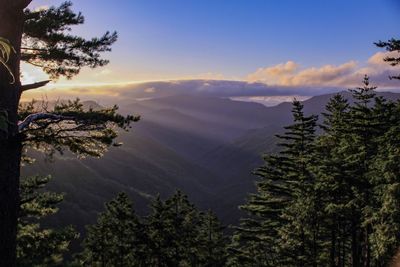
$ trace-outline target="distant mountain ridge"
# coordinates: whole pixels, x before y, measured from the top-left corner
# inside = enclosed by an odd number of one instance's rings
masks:
[[[283,126],[291,123],[291,103],[283,103],[269,108],[258,103],[240,102],[218,97],[189,95],[178,95],[146,100],[121,103],[120,108],[121,112],[138,114],[142,115],[142,120],[134,125],[129,133],[122,132],[120,138],[124,145],[118,148],[112,148],[102,159],[85,159],[81,160],[58,156],[53,164],[40,160],[35,164],[23,169],[23,175],[41,174],[45,175],[50,174],[55,177],[50,187],[57,191],[66,193],[66,200],[58,216],[51,219],[50,223],[67,224],[77,224],[82,231],[84,224],[93,222],[95,213],[102,210],[104,202],[110,200],[118,191],[126,191],[133,199],[137,210],[143,214],[150,199],[159,194],[164,197],[179,189],[185,191],[194,203],[203,208],[213,208],[226,223],[236,223],[240,215],[237,206],[243,203],[247,194],[254,190],[255,177],[250,173],[262,163],[261,153],[274,151],[276,141],[274,135],[282,130]],[[320,114],[332,94],[314,96],[304,102],[306,113]],[[400,98],[400,94],[392,93],[378,93],[388,99],[395,100]],[[350,97],[349,92],[342,92],[343,96]],[[88,105],[97,106],[88,101]]]

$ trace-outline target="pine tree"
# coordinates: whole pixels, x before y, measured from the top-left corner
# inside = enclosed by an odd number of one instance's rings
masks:
[[[400,246],[400,183],[398,179],[400,172],[399,168],[400,164],[399,153],[399,139],[400,133],[397,125],[387,133],[382,141],[385,142],[379,150],[379,153],[374,164],[377,171],[374,173],[378,179],[374,187],[374,197],[376,204],[374,208],[374,212],[369,220],[371,223],[371,232],[370,236],[371,250],[371,256],[375,266],[385,266],[390,260]]]
[[[149,238],[147,242],[147,246],[149,249],[149,265],[159,267],[168,266],[166,263],[172,260],[170,259],[171,255],[170,248],[172,246],[173,232],[172,227],[169,220],[166,206],[159,196],[151,202],[151,214],[145,218],[145,224],[147,225],[148,233]]]
[[[374,113],[373,108],[375,101],[375,87],[370,86],[369,82],[369,78],[365,76],[362,87],[351,90],[355,103],[350,109],[350,123],[349,127],[350,133],[347,143],[344,148],[346,154],[345,165],[350,179],[349,183],[352,189],[352,198],[349,203],[352,210],[352,252],[353,266],[370,266],[371,262],[371,249],[369,237],[371,233],[371,227],[370,219],[373,214],[374,205],[373,200],[373,185],[370,174],[372,161],[377,151],[377,138],[382,131],[381,128],[382,123]]]
[[[197,253],[197,245],[196,239],[198,235],[200,220],[199,213],[193,204],[189,202],[187,195],[178,190],[174,195],[165,201],[168,212],[168,216],[171,223],[173,233],[172,252],[173,258],[175,262],[172,266],[186,265],[195,266],[199,260]]]
[[[283,177],[283,172],[280,168],[282,159],[280,156],[266,155],[264,157],[265,164],[255,172],[261,179],[257,184],[257,193],[250,195],[246,204],[239,207],[246,211],[251,216],[241,219],[240,226],[235,228],[235,234],[233,237],[233,242],[230,248],[232,256],[229,260],[231,266],[277,266],[281,259],[279,252],[279,242],[278,228],[282,225],[284,220],[280,217],[283,210],[290,198],[290,192],[287,184]]]
[[[148,227],[149,243],[152,262],[152,266],[197,266],[199,260],[198,251],[198,245],[196,241],[199,231],[199,224],[200,222],[199,213],[192,203],[190,203],[186,195],[178,191],[163,203],[159,197],[151,204],[152,210],[151,214],[147,217],[145,222]]]
[[[391,125],[383,135],[378,139],[379,147],[375,158],[372,164],[371,181],[373,185],[374,213],[370,219],[371,223],[371,235],[370,239],[371,245],[371,257],[375,266],[385,266],[395,254],[400,245],[400,211],[399,207],[400,203],[400,182],[398,177],[400,177],[400,160],[399,156],[400,140],[399,118],[400,114],[400,104],[392,105],[394,103],[388,103],[385,109],[379,108],[380,111],[384,110],[383,116],[386,120]],[[388,115],[392,112],[392,116]]]
[[[198,247],[196,252],[198,255],[198,262],[197,266],[210,267],[216,267],[225,266],[227,258],[227,252],[226,248],[227,244],[227,239],[223,232],[224,229],[218,219],[216,215],[209,209],[206,213],[202,213],[200,217],[199,228],[198,237],[197,235],[196,242]]]
[[[351,90],[354,102],[351,106],[341,95],[334,95],[327,105],[322,126],[323,133],[315,139],[316,116],[305,117],[300,103],[294,103],[293,113],[295,124],[285,127],[286,133],[278,136],[282,141],[280,154],[264,156],[265,164],[256,172],[261,178],[257,185],[257,193],[250,195],[249,200],[242,208],[248,212],[249,216],[241,220],[241,225],[236,229],[230,249],[231,255],[228,265],[233,266],[362,266],[388,266],[400,245],[400,216],[399,149],[400,102],[395,103],[376,96],[375,91],[376,87],[370,86],[369,79],[366,75],[362,87]]]
[[[285,159],[284,170],[287,182],[288,182],[291,196],[288,204],[283,211],[282,217],[287,222],[278,230],[281,237],[281,245],[283,252],[288,255],[287,265],[306,266],[317,266],[319,249],[318,238],[320,230],[319,220],[320,216],[320,197],[315,187],[316,183],[315,176],[312,172],[314,150],[315,130],[316,124],[318,117],[314,115],[309,116],[305,116],[303,112],[303,106],[299,101],[294,101],[292,113],[294,118],[294,124],[284,128],[288,131],[283,135],[279,136],[285,142],[281,144],[284,148],[281,153]]]
[[[87,227],[88,231],[82,245],[83,250],[69,266],[113,266],[164,267],[199,267],[206,266],[213,267],[225,265],[227,254],[226,247],[227,243],[223,228],[215,215],[210,211],[206,213],[200,213],[182,192],[178,191],[163,202],[159,196],[152,201],[150,215],[140,218],[135,215],[131,203],[125,194],[119,194],[117,198],[106,204],[106,210],[100,214],[96,224]]]
[[[393,38],[385,42],[381,41],[380,41],[374,44],[380,48],[384,48],[388,51],[391,52],[395,52],[400,53],[400,40],[398,39]],[[392,66],[396,66],[400,64],[400,56],[389,56],[385,58],[384,61],[389,63]],[[389,76],[390,79],[400,79],[400,75]]]
[[[87,235],[83,242],[84,250],[78,259],[83,266],[97,266],[118,267],[141,266],[146,266],[144,255],[143,234],[144,228],[135,214],[131,202],[126,194],[120,193],[116,198],[105,205],[105,211],[98,216],[97,224],[87,226]]]
[[[18,225],[17,248],[17,264],[22,267],[45,266],[55,266],[62,263],[64,254],[68,251],[69,245],[71,241],[78,238],[78,234],[71,226],[59,229],[51,228],[43,228],[39,223],[46,217],[55,214],[58,210],[57,206],[63,199],[63,195],[47,191],[42,190],[50,180],[49,176],[46,177],[34,176],[25,178],[21,184],[21,210]]]
[[[336,94],[330,100],[326,106],[326,112],[322,113],[324,120],[321,126],[324,132],[316,141],[316,147],[314,157],[315,162],[314,171],[317,177],[317,183],[321,196],[323,214],[321,220],[321,240],[323,243],[323,248],[320,257],[321,261],[330,266],[348,266],[350,263],[348,258],[349,240],[350,231],[349,224],[352,214],[347,204],[351,198],[351,187],[348,183],[348,178],[346,175],[345,164],[342,146],[347,137],[349,121],[349,105],[347,100],[340,94]]]
[[[340,96],[336,96],[328,103],[323,128],[325,132],[318,140],[317,145],[318,154],[316,158],[319,162],[316,172],[324,195],[325,238],[331,241],[325,247],[330,259],[331,266],[374,266],[381,266],[382,260],[373,259],[372,255],[376,253],[376,223],[372,219],[379,217],[379,212],[386,197],[383,188],[384,181],[382,174],[379,170],[381,162],[377,163],[377,156],[382,144],[382,138],[393,123],[394,107],[393,103],[375,95],[375,87],[369,86],[369,78],[365,76],[362,87],[351,90],[355,102],[353,106],[348,106],[345,100]]]
[[[316,171],[324,196],[324,239],[331,241],[325,243],[325,252],[330,257],[330,266],[386,266],[389,260],[393,256],[398,245],[396,241],[399,218],[396,206],[398,200],[397,181],[392,178],[397,177],[396,169],[392,163],[396,162],[393,151],[397,151],[397,136],[395,128],[399,114],[395,104],[375,95],[375,87],[370,86],[366,75],[363,87],[351,90],[355,103],[350,107],[341,96],[334,96],[327,106],[328,113],[324,113],[325,120],[323,125],[324,133],[317,141],[316,158],[319,162]]]
[[[38,147],[42,144],[59,151],[61,147],[77,151],[81,148],[86,148],[86,141],[95,142],[99,145],[109,145],[116,135],[112,125],[116,125],[126,127],[134,118],[119,116],[119,124],[116,120],[116,110],[101,112],[100,116],[96,117],[96,112],[85,113],[76,109],[68,115],[65,109],[58,112],[42,110],[22,118],[18,110],[22,94],[28,90],[36,89],[47,84],[49,80],[21,85],[20,68],[22,61],[38,66],[48,73],[51,79],[63,76],[70,78],[78,73],[84,67],[96,67],[104,65],[109,61],[101,59],[102,52],[108,51],[117,38],[116,34],[108,32],[101,37],[87,40],[79,36],[73,36],[70,31],[70,27],[84,23],[83,15],[72,12],[69,1],[56,8],[50,8],[46,10],[30,10],[26,9],[33,0],[0,0],[0,45],[2,52],[0,71],[0,175],[0,233],[0,266],[16,267],[16,243],[19,202],[19,185],[21,158],[24,145],[31,144],[35,141],[35,133],[40,132]],[[64,129],[68,126],[66,131],[61,131],[61,136],[57,138],[55,128]],[[46,135],[46,129],[51,133]],[[89,146],[93,149],[97,146]],[[48,136],[49,142],[45,141]]]
[[[56,7],[50,7],[47,9],[36,10],[24,9],[24,35],[22,40],[21,53],[21,60],[33,65],[42,68],[53,80],[62,76],[70,78],[78,74],[83,67],[87,66],[93,68],[106,65],[109,61],[101,58],[101,53],[111,51],[111,45],[116,42],[118,37],[116,32],[107,32],[100,37],[87,40],[79,36],[75,36],[67,32],[72,28],[70,27],[84,24],[85,20],[83,14],[73,12],[71,8],[72,4],[69,0]]]
[[[282,148],[278,155],[265,155],[265,165],[255,173],[262,179],[257,183],[257,193],[251,196],[246,204],[241,207],[250,214],[249,218],[243,219],[234,236],[234,242],[231,249],[235,255],[234,260],[230,260],[232,265],[265,266],[314,266],[318,263],[317,257],[319,246],[317,240],[319,232],[319,200],[315,188],[315,178],[311,172],[312,158],[314,147],[315,131],[317,116],[304,116],[302,103],[294,100],[292,112],[295,124],[285,127],[286,133],[276,136],[282,141],[278,145]]]

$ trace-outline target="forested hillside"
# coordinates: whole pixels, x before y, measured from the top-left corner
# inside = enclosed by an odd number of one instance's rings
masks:
[[[177,189],[181,189],[201,208],[214,210],[225,224],[236,224],[241,213],[237,207],[243,202],[248,193],[255,191],[254,182],[256,178],[250,173],[262,163],[262,153],[278,151],[276,134],[282,132],[282,127],[291,123],[291,103],[283,103],[273,107],[266,107],[260,104],[240,102],[222,98],[179,95],[179,96],[134,102],[120,107],[121,111],[125,113],[141,114],[141,121],[129,132],[121,132],[120,140],[124,145],[120,147],[113,148],[100,159],[77,159],[71,155],[55,156],[53,163],[42,160],[43,156],[37,155],[38,162],[23,168],[24,175],[44,175],[51,174],[54,178],[50,184],[50,188],[58,192],[66,192],[66,197],[58,216],[52,219],[53,223],[78,225],[81,230],[85,224],[93,222],[95,213],[102,209],[103,203],[109,200],[120,191],[126,191],[134,201],[138,213],[145,213],[148,204],[158,193],[166,198]],[[305,114],[320,114],[332,94],[313,97],[303,103]],[[399,96],[393,93],[377,93],[390,100],[396,100]],[[348,92],[342,94],[351,104],[354,100]]]
[[[294,100],[291,106],[291,122],[278,131],[277,135],[263,138],[275,140],[270,144],[275,147],[264,155],[263,161],[255,171],[257,188],[252,193],[242,192],[243,197],[239,200],[239,189],[248,190],[236,180],[224,179],[218,182],[199,176],[199,181],[191,180],[189,190],[205,190],[189,193],[189,198],[179,191],[164,192],[164,196],[137,189],[115,178],[109,179],[121,183],[120,188],[112,184],[106,185],[103,197],[99,181],[104,178],[96,177],[90,187],[95,187],[99,203],[102,197],[111,199],[111,188],[120,189],[129,194],[120,194],[104,206],[105,210],[97,216],[97,222],[92,221],[84,233],[82,242],[71,262],[72,266],[175,266],[385,266],[391,262],[400,244],[399,204],[398,199],[399,189],[398,126],[400,122],[400,102],[378,95],[366,76],[362,87],[350,90],[350,94],[340,94],[319,97],[327,100],[319,115],[306,113],[305,103]],[[46,185],[49,180],[28,180],[29,187],[23,191],[35,196],[32,205],[24,206],[28,214],[47,216],[58,210],[53,206],[63,200],[58,195],[36,195],[38,184]],[[210,212],[202,212],[209,203],[200,200],[202,196],[215,201],[214,209],[223,215],[230,214],[224,209],[239,202],[242,213],[230,216],[241,216],[240,223],[224,230],[216,215]],[[61,257],[70,241],[78,239],[75,232],[68,227],[46,238],[55,242],[51,253]],[[34,229],[30,221],[21,220],[23,229],[21,238]],[[92,215],[95,219],[96,204],[90,206],[91,197],[87,197],[81,207],[93,210]],[[62,209],[77,210],[72,205],[74,199],[67,199],[58,216],[63,219]],[[30,256],[23,249],[29,241],[21,239],[21,259],[28,260]],[[148,201],[132,203],[129,195],[142,197]],[[181,180],[170,180],[171,187],[185,186]],[[37,251],[45,249],[45,241],[36,241]],[[147,204],[149,209],[135,213],[136,207]],[[107,173],[104,166],[91,167],[101,173]],[[42,260],[47,261],[49,256],[43,253]],[[189,199],[202,204],[194,206]],[[80,213],[71,213],[67,216],[75,216]],[[117,173],[125,168],[120,165]],[[63,185],[57,182],[52,187]],[[397,95],[387,94],[394,99]],[[122,155],[118,162],[127,155]]]
[[[400,267],[400,41],[397,29],[399,5],[393,1],[372,0],[362,4],[355,1],[217,1],[213,0],[189,1],[76,1],[52,0],[0,0],[0,267],[329,267]]]

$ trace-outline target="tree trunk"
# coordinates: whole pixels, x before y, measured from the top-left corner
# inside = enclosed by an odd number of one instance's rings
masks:
[[[12,267],[16,266],[16,245],[17,223],[19,204],[19,179],[21,148],[21,143],[16,137],[12,140],[4,140],[0,141],[0,222],[0,266],[5,266]]]
[[[331,242],[330,259],[330,266],[333,267],[337,266],[337,265],[336,256],[337,258],[336,251],[336,234],[335,230],[336,224],[335,225],[336,219],[335,217],[334,222],[332,225],[331,236]]]
[[[360,260],[359,255],[360,239],[359,241],[358,225],[354,220],[352,223],[352,241],[351,245],[352,257],[352,267],[357,267],[361,266],[359,264]]]
[[[369,232],[370,227],[368,224],[365,228],[364,233],[364,246],[363,244],[364,267],[370,267],[370,260],[371,256],[370,255],[370,249],[369,240],[370,230]]]
[[[0,37],[8,39],[16,51],[16,53],[11,53],[10,58],[7,64],[10,68],[15,77],[15,82],[11,84],[12,80],[10,73],[4,66],[0,66],[0,111],[7,111],[9,123],[9,128],[7,133],[3,131],[0,134],[1,139],[8,139],[13,136],[17,135],[17,114],[18,106],[21,94],[21,86],[19,77],[20,75],[20,51],[23,28],[24,21],[22,8],[19,10],[15,8],[14,0],[0,0]]]
[[[17,223],[19,204],[19,182],[21,151],[21,142],[17,130],[17,111],[21,93],[21,86],[19,77],[20,73],[20,51],[24,20],[23,15],[23,10],[30,1],[24,0],[0,0],[0,37],[8,39],[16,50],[16,54],[12,53],[8,64],[15,77],[15,82],[11,83],[11,76],[4,66],[0,66],[0,111],[8,116],[9,128],[0,130],[0,266],[16,267],[16,245]]]

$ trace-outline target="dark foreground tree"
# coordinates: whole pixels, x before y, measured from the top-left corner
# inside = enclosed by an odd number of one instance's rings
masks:
[[[383,61],[388,62],[391,66],[396,66],[400,64],[400,40],[398,39],[393,38],[387,41],[380,41],[376,43],[375,43],[378,47],[383,48],[390,52],[397,52],[397,55],[389,56],[383,59],[385,60]],[[400,79],[400,74],[397,75],[391,76],[390,75],[390,79]]]
[[[84,250],[77,261],[80,266],[116,266],[120,267],[139,266],[145,266],[145,260],[143,248],[144,227],[136,216],[131,202],[126,194],[122,193],[113,200],[105,204],[105,211],[99,215],[96,224],[87,227],[87,235],[84,241]]]
[[[311,169],[313,162],[315,131],[317,116],[305,116],[303,112],[303,105],[298,101],[294,101],[292,111],[294,123],[289,126],[285,127],[285,134],[276,136],[281,140],[278,145],[282,150],[276,155],[268,155],[264,156],[265,164],[255,172],[261,178],[257,185],[257,193],[251,195],[247,203],[240,208],[250,213],[247,218],[242,219],[241,224],[237,229],[233,239],[234,243],[231,248],[233,253],[232,265],[237,266],[317,266],[319,250],[318,237],[320,227],[319,223],[320,203],[316,188],[316,181]]]
[[[148,230],[149,239],[148,241],[149,261],[150,266],[166,267],[171,266],[196,266],[199,261],[197,237],[199,233],[200,218],[199,213],[193,204],[189,202],[188,197],[179,191],[164,202],[158,198],[151,204],[152,212],[145,220]]]
[[[45,191],[44,188],[50,180],[49,176],[46,177],[34,176],[25,178],[21,182],[21,209],[18,222],[17,251],[17,265],[20,267],[45,266],[54,266],[63,263],[63,254],[67,252],[71,241],[78,238],[78,234],[71,226],[57,229],[55,228],[48,228],[41,226],[42,219],[48,216],[55,214],[58,210],[57,206],[63,199],[63,195],[53,192]]]
[[[257,190],[242,207],[249,215],[236,230],[231,247],[232,256],[229,263],[233,266],[329,266],[378,267],[387,266],[400,246],[400,168],[399,146],[400,102],[392,102],[376,95],[375,87],[370,84],[369,79],[366,75],[361,87],[350,90],[352,94],[352,105],[341,95],[334,95],[326,106],[321,135],[314,138],[315,118],[303,116],[300,103],[294,103],[293,115],[295,123],[291,126],[284,128],[288,131],[279,137],[282,141],[280,154],[264,156],[265,163],[257,172],[261,179],[257,184]]]
[[[201,213],[200,223],[200,227],[198,236],[196,241],[198,244],[198,266],[211,267],[215,267],[224,266],[227,261],[227,248],[228,240],[224,233],[224,228],[221,224],[216,215],[210,210],[205,213]]]
[[[351,190],[350,179],[347,174],[346,162],[342,145],[347,136],[348,132],[347,128],[349,123],[349,105],[347,100],[342,95],[338,94],[332,97],[325,107],[326,111],[322,113],[324,120],[321,126],[325,133],[316,140],[316,149],[314,157],[318,161],[315,165],[314,170],[318,178],[319,188],[322,193],[321,200],[322,209],[321,238],[324,242],[322,253],[325,254],[322,258],[327,266],[335,266],[339,267],[350,266],[350,262],[348,258],[348,249],[350,242],[348,237],[350,234],[350,221],[352,217],[352,212],[348,204],[351,198]]]
[[[16,263],[16,246],[17,222],[20,198],[19,193],[19,183],[21,156],[23,146],[37,141],[36,145],[45,144],[47,150],[51,151],[69,148],[74,152],[80,152],[83,147],[83,152],[90,155],[92,150],[97,148],[97,144],[111,144],[116,135],[113,125],[125,128],[135,117],[123,117],[117,114],[115,108],[104,110],[85,110],[76,103],[62,104],[51,110],[43,110],[37,114],[33,109],[18,113],[21,95],[25,91],[45,85],[49,81],[40,81],[33,84],[21,85],[19,74],[21,60],[40,67],[53,78],[64,76],[70,78],[74,75],[78,74],[81,68],[86,66],[95,67],[105,65],[107,61],[101,59],[100,52],[110,51],[110,46],[116,41],[117,35],[108,33],[101,37],[88,40],[69,34],[70,26],[82,24],[85,20],[81,14],[76,14],[70,9],[71,3],[67,2],[58,8],[51,8],[47,10],[35,11],[25,9],[33,0],[0,0],[0,70],[0,226],[0,266],[14,267]]]
[[[88,231],[83,243],[83,252],[77,256],[72,266],[143,267],[151,266],[158,267],[175,267],[179,266],[204,267],[216,267],[225,266],[227,254],[226,247],[226,238],[223,232],[223,228],[215,215],[211,212],[204,213],[198,211],[195,207],[182,192],[178,191],[164,202],[159,196],[152,201],[150,215],[143,217],[136,216],[131,203],[126,194],[119,194],[116,198],[105,205],[105,211],[100,214],[96,224],[87,227]]]

